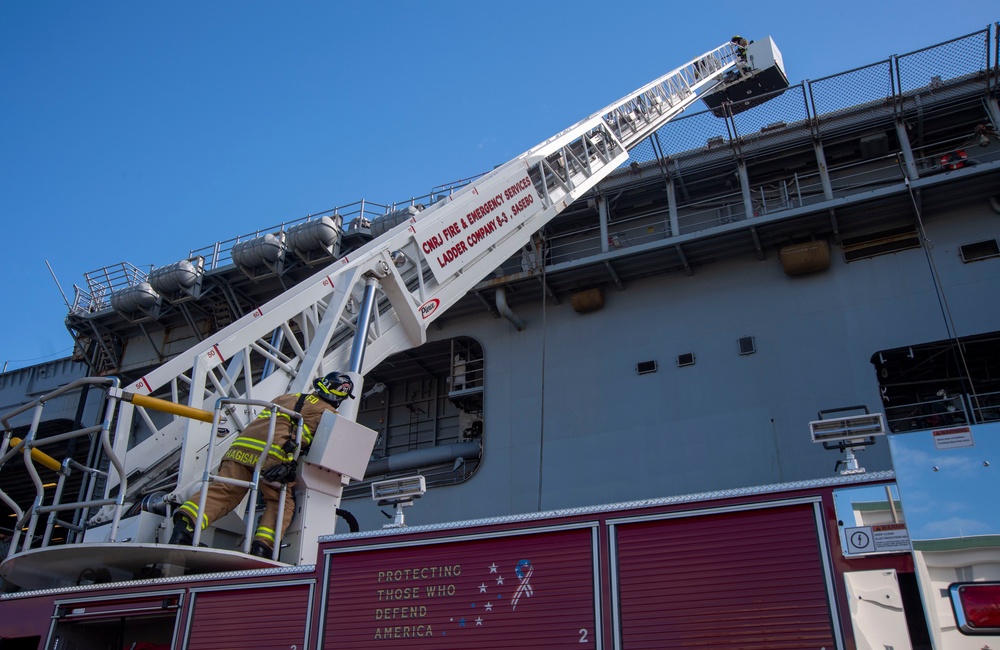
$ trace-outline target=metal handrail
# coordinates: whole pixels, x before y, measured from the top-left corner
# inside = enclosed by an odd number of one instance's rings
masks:
[[[224,477],[211,471],[214,466],[214,445],[208,445],[205,469],[199,488],[198,514],[203,513],[207,502],[207,494],[212,481],[249,488],[243,548],[243,552],[249,552],[253,536],[254,519],[253,514],[256,504],[262,469],[273,440],[277,416],[283,414],[293,419],[297,424],[293,433],[296,446],[295,456],[296,461],[301,450],[301,444],[304,422],[301,414],[268,401],[225,397],[217,400],[213,416],[212,431],[218,431],[223,411],[227,405],[258,406],[269,410],[269,428],[263,451],[254,467],[251,480],[246,481]],[[280,549],[281,539],[285,532],[282,528],[286,493],[288,486],[286,482],[281,485],[274,542],[271,559],[276,560]],[[196,546],[201,542],[202,526],[196,524],[192,544]]]
[[[973,423],[963,395],[950,395],[936,399],[908,404],[888,406],[885,409],[888,429],[893,432],[900,432],[936,428],[958,424],[968,424]]]
[[[971,409],[975,422],[980,423],[996,421],[1000,421],[1000,392],[993,392],[977,394],[973,397]]]
[[[35,497],[30,507],[24,510],[6,493],[0,489],[0,499],[13,509],[16,519],[14,531],[8,550],[8,556],[14,555],[20,546],[22,551],[29,550],[36,538],[35,532],[41,515],[69,510],[80,511],[94,507],[113,505],[110,540],[115,541],[123,507],[127,482],[123,464],[111,448],[110,429],[119,401],[116,392],[120,381],[113,377],[85,377],[66,384],[32,402],[22,405],[0,416],[4,431],[1,449],[7,450],[0,458],[0,470],[20,454],[35,488]],[[46,402],[84,385],[108,385],[104,416],[100,424],[38,439],[37,434]],[[95,468],[85,468],[70,457],[62,461],[56,471],[52,466],[56,460],[42,451],[44,447],[79,437],[91,437],[91,447],[99,443],[118,476],[121,488],[116,498],[92,499],[95,479],[109,474]],[[62,493],[71,467],[86,470],[89,474],[85,500],[61,503]],[[52,503],[45,506],[45,487],[36,464],[41,464],[57,472],[59,477]],[[11,420],[18,415],[32,410],[31,424],[23,439],[14,438]],[[57,518],[50,515],[41,543],[42,547],[49,546]]]

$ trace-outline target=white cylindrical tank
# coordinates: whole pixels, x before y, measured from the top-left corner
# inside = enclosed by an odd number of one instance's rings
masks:
[[[336,219],[326,216],[313,220],[294,225],[287,230],[287,242],[292,249],[302,252],[311,252],[332,246],[339,239],[342,229],[341,218],[338,214]]]
[[[280,240],[276,235],[269,233],[255,239],[237,243],[233,246],[231,254],[234,263],[243,268],[256,268],[277,262],[281,255],[282,245]]]
[[[151,308],[156,304],[159,297],[149,282],[142,282],[140,283],[120,290],[113,293],[110,300],[112,308],[121,313],[132,313]]]
[[[424,209],[423,204],[416,204],[389,213],[375,218],[372,221],[370,229],[373,238],[377,238],[397,225],[404,222]]]
[[[172,264],[152,270],[147,279],[155,290],[161,293],[170,293],[183,288],[190,288],[196,284],[199,268],[190,260],[182,260]]]

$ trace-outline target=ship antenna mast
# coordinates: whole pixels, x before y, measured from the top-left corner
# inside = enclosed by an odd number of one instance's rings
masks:
[[[67,309],[71,309],[71,305],[56,276],[51,266],[47,260],[44,261],[63,299]]]

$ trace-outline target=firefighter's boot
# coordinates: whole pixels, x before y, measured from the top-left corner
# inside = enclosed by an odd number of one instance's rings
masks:
[[[168,543],[174,545],[182,545],[191,546],[193,543],[194,527],[188,518],[176,513],[173,519],[173,530]]]
[[[272,549],[266,546],[263,542],[255,540],[252,544],[250,550],[250,555],[267,559],[272,559]]]

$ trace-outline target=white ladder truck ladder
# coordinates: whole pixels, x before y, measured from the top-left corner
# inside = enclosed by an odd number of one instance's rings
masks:
[[[131,395],[154,395],[210,412],[218,399],[268,400],[287,392],[309,391],[314,378],[334,370],[350,372],[361,395],[363,375],[394,353],[424,344],[428,325],[531,239],[532,234],[625,162],[631,149],[698,99],[736,65],[735,47],[728,42],[681,66],[518,156],[290,289],[123,389],[114,445],[116,454],[125,459],[127,486],[109,480],[108,490],[127,489],[126,501],[134,502],[161,484],[174,489],[167,501],[179,504],[197,488],[202,478],[208,445],[223,449],[257,414],[251,410],[230,410],[221,434],[206,421],[180,417],[169,419],[128,402]],[[291,532],[299,533],[295,564],[315,562],[318,536],[332,533],[343,482],[364,477],[331,470],[305,458],[302,482],[301,513]],[[113,523],[104,540],[115,542],[118,517],[106,508],[91,524]],[[346,400],[337,421],[355,421],[358,400]],[[143,428],[143,438],[129,447],[130,432]],[[372,449],[362,453],[366,463]],[[272,369],[264,377],[260,367]]]

